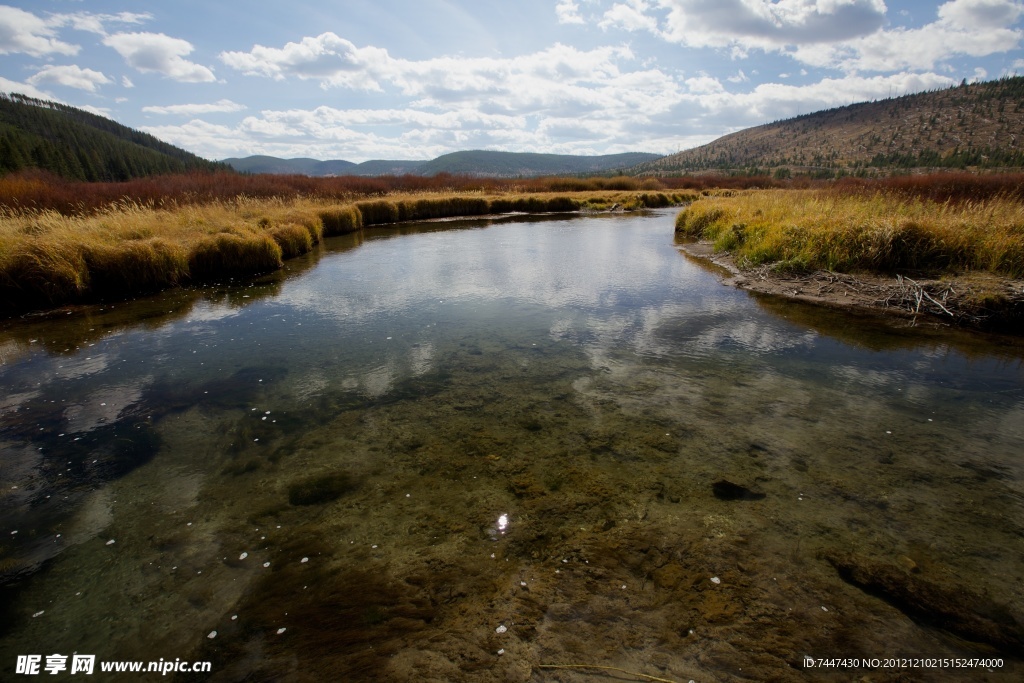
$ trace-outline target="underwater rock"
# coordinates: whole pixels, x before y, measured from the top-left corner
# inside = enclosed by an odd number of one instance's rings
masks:
[[[744,486],[723,479],[715,482],[712,485],[714,496],[720,500],[730,501],[743,500],[760,500],[766,497],[766,494],[754,491]]]
[[[356,488],[356,484],[348,474],[343,472],[334,472],[306,478],[290,485],[288,491],[288,500],[291,505],[296,506],[318,505],[331,502]]]

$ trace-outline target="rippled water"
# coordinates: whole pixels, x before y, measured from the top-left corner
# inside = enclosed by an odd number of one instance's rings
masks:
[[[0,331],[0,596],[0,666],[8,677],[21,654],[95,653],[98,660],[209,660],[212,680],[591,680],[607,666],[671,680],[896,680],[1018,680],[1024,628],[1024,346],[1006,339],[896,328],[870,319],[747,295],[681,254],[672,238],[672,211],[642,215],[431,223],[339,238],[263,280],[5,323]],[[1003,668],[806,670],[803,657],[998,657]]]

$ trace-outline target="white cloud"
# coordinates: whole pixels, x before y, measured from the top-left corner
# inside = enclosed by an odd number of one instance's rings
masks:
[[[317,80],[322,86],[382,91],[388,86],[413,99],[411,108],[450,110],[477,108],[483,113],[516,116],[530,113],[554,116],[581,116],[603,112],[607,117],[628,115],[639,108],[662,112],[680,92],[680,87],[669,75],[650,67],[632,71],[624,68],[636,59],[628,47],[602,47],[586,51],[560,44],[533,53],[507,58],[448,56],[416,61],[393,58],[384,48],[358,47],[331,32],[277,49],[257,45],[249,52],[227,52],[219,55],[224,63],[247,74],[264,76],[279,80],[290,78]]]
[[[657,0],[659,7],[669,11],[661,35],[667,39],[691,47],[727,47],[738,43],[747,49],[758,48],[766,50],[777,49],[785,46],[840,42],[873,33],[883,26],[886,8],[883,0]]]
[[[687,98],[688,103],[699,107],[701,111],[697,117],[704,125],[727,127],[737,130],[769,121],[785,119],[800,114],[885,98],[894,93],[903,94],[949,87],[957,83],[955,79],[935,74],[920,74],[906,72],[886,76],[827,78],[805,85],[790,85],[779,83],[764,83],[745,93],[712,92],[698,93]]]
[[[953,0],[940,6],[938,13],[940,22],[950,27],[958,27],[970,30],[976,30],[1008,27],[1015,23],[1024,13],[1024,6],[1018,0]]]
[[[208,158],[224,158],[239,154],[243,156],[251,154],[270,153],[262,151],[253,151],[261,148],[253,144],[252,140],[235,129],[227,126],[212,124],[199,120],[192,120],[185,124],[170,126],[155,126],[141,127],[140,130],[151,134],[162,140],[195,152]]]
[[[105,24],[109,23],[126,24],[141,24],[154,18],[151,14],[145,13],[122,12],[115,14],[97,14],[85,12],[76,12],[78,13],[52,15],[47,22],[50,26],[69,26],[73,29],[103,35],[107,35]]]
[[[451,150],[450,141],[437,143],[436,136],[417,131],[404,133],[399,136],[382,137],[371,131],[360,132],[335,128],[330,139],[317,139],[303,134],[300,128],[281,123],[248,117],[242,124],[234,127],[211,124],[197,119],[181,125],[142,127],[143,131],[154,135],[161,139],[214,159],[261,154],[284,157],[336,158],[357,161],[372,159],[426,159],[435,157]]]
[[[109,84],[111,80],[101,72],[86,68],[84,69],[76,65],[51,66],[44,67],[44,68],[28,79],[28,82],[34,85],[44,84],[59,85],[78,89],[90,92],[96,92],[97,86]]]
[[[0,5],[0,54],[23,53],[35,57],[40,57],[51,54],[76,55],[79,51],[79,46],[68,44],[57,39],[56,34],[50,23],[29,12],[13,7]]]
[[[306,79],[320,80],[323,86],[336,86],[370,90],[381,90],[377,80],[387,75],[392,60],[386,50],[372,47],[360,48],[333,33],[328,32],[315,37],[305,37],[299,43],[289,42],[282,48],[274,48],[257,45],[249,52],[222,52],[219,57],[225,64],[247,75],[259,75],[281,80],[288,76]]]
[[[79,105],[77,108],[87,111],[94,114],[108,118],[111,118],[112,114],[110,109],[97,107],[89,105]]]
[[[38,99],[61,102],[61,100],[48,93],[37,88],[32,84],[16,82],[0,76],[0,92],[11,93],[17,93]]]
[[[127,89],[130,89],[135,87],[133,82],[126,76],[122,76],[122,86]]]
[[[242,111],[246,109],[245,105],[239,104],[227,99],[221,99],[215,103],[199,104],[191,104],[160,106],[146,106],[142,108],[142,112],[161,114],[168,114],[192,116],[209,113],[225,113]]]
[[[729,48],[734,59],[747,59],[752,50],[782,53],[810,66],[839,69],[851,74],[862,71],[894,72],[909,69],[925,70],[958,55],[981,57],[1015,50],[1024,38],[1024,31],[1013,26],[1024,14],[1024,4],[1019,0],[950,0],[937,8],[935,21],[917,28],[883,28],[887,9],[883,0],[653,0],[661,10],[668,12],[662,25],[654,23],[649,0],[628,0],[629,5],[615,5],[623,12],[616,22],[607,15],[602,25],[637,30],[643,27],[663,39],[689,47]]]
[[[705,95],[705,94],[722,93],[726,91],[721,83],[716,79],[705,74],[700,76],[687,79],[685,82],[690,93]]]
[[[675,140],[666,140],[641,129],[643,114],[637,112],[624,116],[596,113],[588,117],[488,114],[473,106],[464,106],[444,111],[428,111],[417,108],[393,109],[340,109],[323,106],[314,109],[266,110],[245,118],[235,126],[218,126],[197,120],[178,126],[147,127],[143,129],[161,138],[213,158],[259,154],[337,158],[359,161],[374,158],[430,158],[457,149],[499,149],[553,153],[598,154],[656,148],[674,150]]]
[[[907,69],[930,70],[938,64],[957,55],[980,57],[1009,51],[1017,48],[1024,37],[1024,31],[1011,27],[1024,13],[1024,5],[1017,0],[951,0],[938,8],[936,21],[915,29],[897,28],[882,31],[840,45],[828,46],[810,46],[798,48],[793,54],[796,59],[813,66],[841,68],[846,71],[893,71]]]
[[[558,23],[563,24],[585,24],[585,19],[579,14],[579,4],[571,0],[560,0],[555,8]]]
[[[117,51],[130,66],[143,73],[158,73],[177,81],[186,82],[213,82],[217,79],[209,68],[187,60],[183,57],[193,52],[193,47],[188,41],[156,33],[118,33],[104,38],[103,43]]]
[[[604,15],[598,26],[606,30],[613,27],[631,31],[638,31],[645,30],[656,33],[658,29],[657,19],[645,13],[651,8],[647,0],[627,0],[627,3],[615,3]]]

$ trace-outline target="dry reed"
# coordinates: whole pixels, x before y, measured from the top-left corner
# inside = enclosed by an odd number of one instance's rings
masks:
[[[843,272],[863,271],[882,273],[901,271],[947,272],[972,270],[985,271],[1011,277],[1024,277],[1024,201],[1003,195],[976,201],[937,202],[896,192],[850,193],[809,190],[792,191],[766,190],[703,198],[678,214],[675,232],[711,241],[717,251],[732,251],[740,265],[755,266],[770,263],[783,270],[807,271],[820,269]]]

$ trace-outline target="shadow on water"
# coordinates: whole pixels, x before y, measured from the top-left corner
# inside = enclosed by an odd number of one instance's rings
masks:
[[[779,296],[750,292],[751,296],[763,310],[792,324],[813,329],[818,333],[852,346],[874,351],[883,351],[945,348],[956,351],[968,358],[1004,355],[1008,359],[1024,357],[1024,338],[957,328],[913,327],[904,319],[889,319],[882,313],[861,312],[837,309],[796,301]]]
[[[113,422],[92,424],[84,431],[76,431],[64,403],[29,402],[14,415],[8,415],[0,428],[0,438],[7,443],[7,467],[18,452],[25,461],[23,469],[32,473],[16,490],[0,499],[4,522],[17,531],[0,542],[0,586],[22,580],[35,573],[67,546],[57,541],[68,518],[75,515],[90,493],[152,461],[163,447],[158,426],[166,416],[190,409],[241,410],[285,378],[288,370],[278,365],[244,367],[227,378],[215,379],[193,386],[162,380],[151,383],[131,407],[117,414]],[[232,433],[236,439],[228,445],[231,453],[241,451],[245,444],[266,435],[296,432],[306,423],[284,417],[276,419],[272,430],[265,426],[237,428]]]
[[[262,300],[272,299],[279,294],[284,280],[265,276],[254,280],[237,283],[231,282],[171,290],[129,301],[104,304],[94,304],[72,307],[0,322],[0,357],[6,364],[37,349],[53,355],[72,356],[110,336],[137,331],[157,331],[172,322],[188,319],[198,305],[203,303],[240,309]],[[315,263],[308,263],[306,270],[315,267]]]

